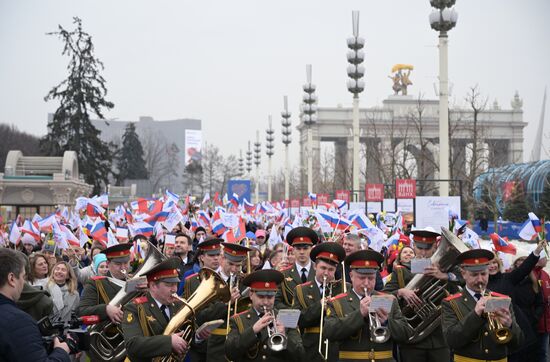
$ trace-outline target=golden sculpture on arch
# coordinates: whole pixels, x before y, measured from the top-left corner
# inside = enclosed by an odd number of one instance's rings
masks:
[[[397,64],[392,67],[391,72],[395,74],[387,77],[391,78],[393,82],[392,90],[394,90],[394,94],[398,95],[400,91],[402,95],[407,95],[407,86],[414,84],[410,80],[409,76],[410,76],[411,71],[415,68],[411,65],[407,64]]]

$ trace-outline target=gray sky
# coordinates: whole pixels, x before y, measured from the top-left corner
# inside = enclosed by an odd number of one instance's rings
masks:
[[[421,91],[426,98],[435,98],[433,83],[437,82],[438,66],[437,33],[430,28],[428,18],[431,8],[428,0],[383,0],[341,1],[315,0],[150,1],[130,0],[106,1],[0,0],[0,122],[16,124],[20,129],[38,135],[46,134],[47,113],[56,110],[57,103],[42,101],[48,90],[66,77],[67,58],[61,56],[62,44],[56,37],[44,35],[59,25],[72,29],[72,16],[80,16],[86,31],[92,34],[97,55],[105,64],[104,76],[109,91],[108,98],[116,105],[105,117],[136,121],[141,114],[158,119],[197,118],[203,121],[203,138],[218,145],[226,155],[246,148],[246,141],[255,139],[256,128],[261,130],[263,166],[267,165],[264,146],[268,115],[273,114],[276,134],[275,165],[282,165],[283,153],[280,129],[280,113],[283,107],[283,95],[288,95],[294,127],[298,122],[297,115],[305,77],[305,65],[311,62],[320,106],[351,105],[351,95],[346,88],[346,39],[352,35],[351,10],[360,10],[360,35],[366,39],[366,90],[361,96],[361,105],[376,106],[391,93],[390,68],[397,63],[413,64],[415,69],[411,78],[414,84],[408,93],[417,96]],[[550,84],[550,24],[546,21],[550,10],[550,0],[458,0],[455,7],[459,14],[458,25],[449,34],[449,73],[454,104],[461,104],[469,87],[478,84],[483,94],[508,109],[515,90],[519,91],[524,103],[524,121],[529,123],[525,131],[524,156],[528,161],[541,108],[544,87]],[[293,129],[293,150],[292,165],[298,163],[297,130]],[[546,127],[544,146],[550,150],[550,128]]]

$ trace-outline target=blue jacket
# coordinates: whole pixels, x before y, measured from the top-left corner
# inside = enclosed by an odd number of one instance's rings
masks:
[[[182,296],[184,290],[185,280],[188,276],[199,272],[200,270],[201,269],[199,264],[197,263],[195,263],[191,269],[185,272],[178,286],[177,294],[180,296]]]
[[[55,348],[49,356],[43,344],[37,324],[30,315],[17,308],[16,304],[2,294],[0,294],[0,361],[12,362],[21,361],[21,362],[34,361],[70,362],[70,357],[62,348]]]

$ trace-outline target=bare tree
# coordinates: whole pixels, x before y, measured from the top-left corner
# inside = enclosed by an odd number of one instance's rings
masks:
[[[161,132],[150,129],[143,130],[143,144],[146,167],[149,173],[149,178],[151,186],[153,192],[155,192],[162,186],[168,186],[171,176],[177,176],[178,165],[177,154],[179,151],[175,144],[169,144]]]
[[[224,162],[223,156],[220,153],[219,149],[216,145],[210,144],[205,144],[202,160],[203,178],[202,184],[204,189],[202,193],[207,192],[211,195],[216,191],[220,189],[220,184],[222,181],[223,176],[221,173],[222,166]]]
[[[480,118],[486,107],[488,99],[480,94],[478,86],[477,85],[470,88],[468,93],[465,98],[466,103],[471,111],[471,119],[464,120],[463,124],[471,142],[466,145],[466,164],[467,174],[465,178],[465,186],[464,199],[467,206],[466,210],[469,219],[474,220],[475,210],[474,188],[476,179],[485,169],[488,162],[488,152],[486,152],[486,147],[484,134],[486,131],[480,120]]]

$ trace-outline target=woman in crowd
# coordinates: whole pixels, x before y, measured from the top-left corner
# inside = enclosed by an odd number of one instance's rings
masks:
[[[64,261],[59,261],[54,266],[47,282],[46,289],[51,295],[54,304],[53,315],[60,321],[66,322],[70,320],[72,312],[77,310],[80,300],[77,288],[77,279],[72,269],[68,263]]]
[[[258,270],[262,269],[264,262],[262,259],[261,253],[259,249],[254,247],[249,253],[250,257],[250,261],[252,272]]]
[[[30,265],[30,273],[28,277],[29,284],[40,289],[44,289],[48,281],[49,269],[49,265],[46,256],[40,253],[36,253],[31,255],[29,259]]]
[[[404,266],[410,269],[411,260],[415,257],[415,253],[413,248],[408,246],[404,246],[400,251],[396,259],[396,264]]]
[[[539,260],[534,270],[534,273],[540,288],[540,292],[543,302],[541,315],[537,323],[537,333],[539,341],[539,353],[536,361],[541,362],[547,362],[548,360],[549,337],[550,327],[550,276],[544,269],[547,264],[547,256],[543,255]]]
[[[520,283],[515,286],[512,298],[516,307],[516,319],[523,324],[523,332],[525,337],[525,341],[521,349],[512,353],[509,357],[509,362],[520,361],[536,361],[538,353],[538,344],[537,327],[538,321],[543,312],[544,307],[539,285],[535,272],[531,271]],[[523,256],[516,259],[512,266],[512,270],[517,270],[527,257]]]
[[[101,276],[105,276],[107,275],[109,270],[107,266],[107,260],[106,255],[101,253],[96,255],[93,260],[93,270],[95,275]]]

